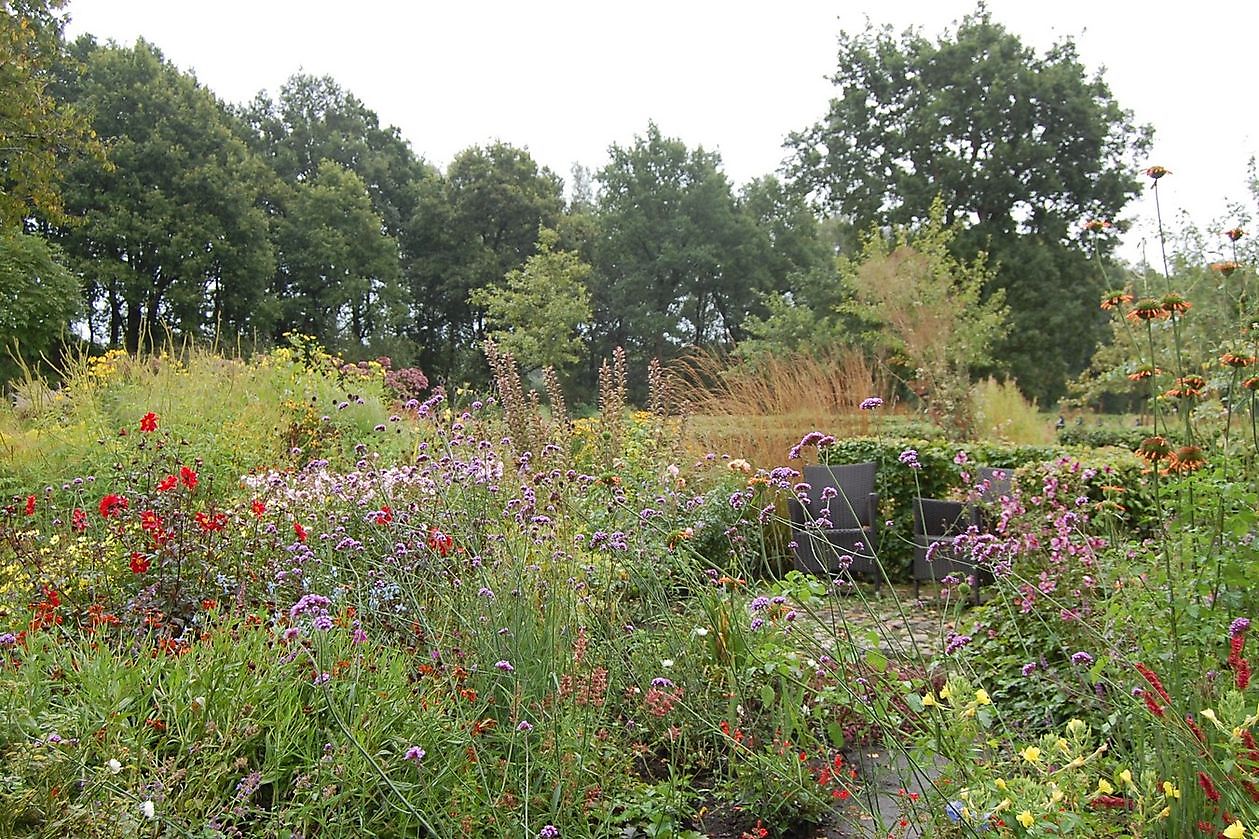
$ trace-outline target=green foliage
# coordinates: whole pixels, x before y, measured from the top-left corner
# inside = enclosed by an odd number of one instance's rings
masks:
[[[398,284],[398,245],[382,233],[382,221],[373,209],[367,187],[358,175],[325,158],[309,178],[294,185],[285,203],[285,215],[275,223],[279,262],[274,288],[283,305],[282,323],[289,324],[333,349],[358,348],[360,352],[396,332],[406,315]]]
[[[896,38],[889,27],[841,34],[835,83],[839,89],[824,119],[787,140],[795,155],[789,166],[793,182],[825,209],[864,229],[873,224],[909,224],[927,217],[932,200],[942,199],[946,223],[961,222],[969,232],[954,248],[966,259],[986,251],[999,273],[991,288],[1005,289],[1014,327],[1000,353],[1021,385],[1044,404],[1060,393],[1065,376],[1082,369],[1102,329],[1080,280],[1090,289],[1100,285],[1075,237],[1083,218],[1115,218],[1140,188],[1132,173],[1149,142],[1149,129],[1136,129],[1099,74],[1088,78],[1069,39],[1038,55],[980,9],[933,42],[912,29]]]
[[[910,387],[925,400],[932,419],[958,437],[967,438],[975,433],[970,376],[971,369],[991,362],[993,344],[1004,333],[1006,312],[1000,291],[982,300],[983,287],[992,278],[982,254],[966,265],[952,256],[949,250],[957,232],[945,225],[943,204],[937,199],[932,205],[929,219],[919,230],[898,229],[893,240],[875,232],[868,237],[860,260],[841,260],[841,275],[854,297],[842,307],[866,325],[868,332],[910,380]]]
[[[100,46],[87,37],[74,44],[74,55],[86,65],[82,74],[70,74],[66,81],[67,98],[92,117],[92,126],[108,145],[111,167],[84,160],[70,170],[63,190],[67,212],[82,219],[54,230],[72,269],[87,278],[93,339],[111,346],[151,346],[166,327],[186,335],[234,339],[256,328],[268,328],[274,314],[264,288],[274,262],[266,215],[258,203],[267,180],[265,167],[239,137],[239,127],[214,95],[165,60],[157,49],[141,40],[133,47]]]
[[[959,443],[941,439],[920,439],[884,436],[843,438],[820,450],[820,461],[831,465],[875,461],[878,465],[876,489],[880,497],[880,535],[879,556],[889,577],[894,581],[909,580],[909,566],[913,555],[912,514],[914,498],[965,498],[969,486],[978,480],[977,467],[986,466],[1016,470],[1035,464],[1050,462],[1069,453],[1066,448],[1051,446],[1020,445],[987,441]],[[1095,474],[1088,491],[1090,501],[1096,503],[1113,498],[1101,488],[1105,485],[1122,486],[1125,508],[1121,517],[1124,522],[1135,523],[1151,512],[1150,487],[1141,473],[1141,463],[1129,453],[1116,450],[1096,452],[1073,450]],[[916,450],[921,469],[912,469],[899,461],[901,454],[908,449]]]
[[[999,382],[990,377],[975,383],[972,392],[978,436],[987,439],[996,439],[1014,443],[1033,445],[1050,443],[1053,439],[1053,430],[1051,424],[1034,403],[1029,403],[1012,381]],[[1060,436],[1058,442],[1067,444]]]
[[[83,115],[53,93],[57,65],[66,59],[62,34],[66,18],[60,12],[66,0],[6,0],[0,4],[0,228],[18,227],[34,212],[56,221],[64,220],[63,206],[59,188],[63,175],[62,167],[68,162],[84,156],[102,159],[102,148]]]
[[[472,289],[470,302],[485,309],[487,322],[492,327],[491,337],[502,349],[511,354],[526,372],[549,367],[563,369],[579,360],[582,346],[579,329],[589,323],[591,317],[590,294],[586,284],[591,269],[575,252],[556,249],[559,234],[544,227],[539,233],[536,253],[528,258],[523,267],[507,272],[505,285]]]
[[[36,364],[41,355],[52,351],[66,335],[70,323],[81,311],[80,282],[58,262],[59,253],[42,238],[14,231],[0,230],[0,383],[17,376],[19,370],[14,358],[26,365]]]

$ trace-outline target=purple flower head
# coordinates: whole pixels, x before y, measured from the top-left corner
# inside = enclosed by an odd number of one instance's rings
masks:
[[[1084,666],[1090,665],[1094,663],[1094,657],[1088,653],[1083,651],[1079,651],[1071,654],[1071,660],[1073,664]]]
[[[16,637],[13,633],[7,633],[0,634],[0,648],[5,648],[15,646],[17,642]]]
[[[423,760],[426,755],[425,749],[413,745],[408,748],[404,755],[404,759],[409,761],[417,765]]]
[[[911,448],[903,451],[898,457],[899,462],[913,469],[922,469],[921,465],[918,459],[918,452]]]
[[[1245,617],[1239,617],[1232,621],[1229,627],[1228,634],[1230,638],[1235,638],[1247,631],[1250,625],[1250,620]]]
[[[945,654],[951,654],[961,649],[967,645],[973,640],[971,636],[950,632],[947,637],[945,649]]]
[[[651,686],[657,688],[672,688],[675,684],[670,680],[663,677],[657,677],[652,679]]]
[[[884,401],[878,396],[865,398],[859,405],[859,410],[873,410],[884,406]]]
[[[1037,664],[1034,662],[1029,662],[1022,665],[1021,672],[1023,676],[1030,676],[1037,668]]]
[[[770,599],[765,596],[758,596],[749,603],[749,609],[753,611],[760,611],[766,609],[770,604]]]
[[[756,631],[763,627],[765,622],[762,618],[756,617],[758,618],[753,619],[750,625],[750,631]]]
[[[538,839],[559,839],[560,835],[560,830],[553,825],[547,823],[538,834]]]
[[[499,670],[505,672],[514,672],[514,667],[510,662],[505,660],[501,660],[495,663],[494,667]]]
[[[532,731],[534,727],[531,723],[526,720],[522,720],[517,726],[516,729],[518,732],[527,733]]]

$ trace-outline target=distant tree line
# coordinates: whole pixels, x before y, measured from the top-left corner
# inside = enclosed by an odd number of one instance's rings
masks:
[[[1116,217],[1137,189],[1134,160],[1149,139],[1113,101],[1100,78],[1087,79],[1069,42],[1039,57],[980,10],[937,41],[875,29],[840,36],[838,94],[820,122],[787,138],[788,166],[735,188],[716,154],[667,136],[653,123],[627,145],[612,144],[608,164],[594,173],[574,166],[570,185],[523,149],[504,142],[466,148],[442,171],[419,157],[400,133],[332,78],[295,74],[276,94],[229,106],[142,39],[132,46],[65,40],[58,0],[3,0],[0,69],[0,299],[25,300],[35,310],[0,321],[0,337],[26,353],[52,351],[46,323],[79,323],[94,346],[141,349],[171,333],[249,350],[302,331],[349,358],[386,355],[451,380],[484,379],[481,343],[492,335],[527,367],[560,366],[580,398],[592,389],[600,360],[622,345],[640,370],[651,356],[667,360],[694,348],[783,352],[868,339],[844,324],[846,289],[837,257],[853,253],[869,229],[924,223],[937,197],[955,226],[959,260],[985,252],[994,270],[986,294],[1002,293],[1014,325],[998,355],[1028,393],[1047,400],[1060,394],[1067,377],[1083,369],[1106,330],[1095,313],[1100,277],[1077,232],[1085,217]]]

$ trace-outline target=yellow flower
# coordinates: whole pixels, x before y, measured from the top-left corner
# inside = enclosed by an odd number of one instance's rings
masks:
[[[995,785],[999,790],[1004,791],[1007,789],[1007,783],[1002,778],[997,778],[995,781]]]
[[[975,691],[975,701],[980,705],[988,705],[992,704],[989,696],[984,689],[979,689]]]
[[[1066,727],[1068,733],[1075,735],[1078,735],[1086,732],[1088,725],[1078,718],[1074,718],[1069,721]]]
[[[1069,742],[1064,738],[1059,737],[1055,743],[1056,748],[1064,754],[1069,754]]]
[[[1130,788],[1134,786],[1133,776],[1129,769],[1124,769],[1119,773],[1118,777],[1124,785]]]
[[[1097,793],[1100,795],[1108,795],[1114,792],[1114,787],[1104,778],[1099,778],[1097,786]]]
[[[1156,815],[1161,819],[1165,819],[1169,817],[1171,812],[1170,807],[1166,807]]]
[[[1030,829],[1035,821],[1033,816],[1029,810],[1024,810],[1017,815],[1018,822],[1026,829]]]
[[[1228,839],[1244,839],[1247,832],[1239,819],[1224,829],[1222,835]]]
[[[929,691],[922,699],[922,705],[930,707],[938,704],[935,698],[935,695],[933,691]]]
[[[1062,801],[1065,796],[1063,792],[1058,787],[1054,786],[1051,796],[1051,803],[1056,804]]]
[[[1218,723],[1218,719],[1213,709],[1207,708],[1201,711],[1200,713],[1202,717],[1211,721],[1214,723]]]
[[[951,691],[948,684],[945,684],[941,689],[939,693],[940,697],[945,700],[951,699]]]
[[[1036,763],[1040,760],[1041,753],[1040,749],[1034,746],[1028,746],[1020,752],[1021,756],[1030,763]]]
[[[1169,781],[1164,781],[1162,785],[1163,794],[1167,798],[1178,799],[1182,796],[1180,790]]]

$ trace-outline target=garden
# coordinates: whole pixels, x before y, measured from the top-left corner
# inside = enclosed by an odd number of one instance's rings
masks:
[[[85,355],[67,363],[57,388],[28,376],[0,418],[0,657],[0,834],[8,836],[526,836],[530,837],[1251,836],[1259,829],[1259,714],[1247,642],[1256,605],[1255,391],[1251,270],[1233,262],[1204,269],[1227,305],[1205,304],[1226,326],[1207,338],[1190,300],[1151,274],[1101,300],[1133,347],[1126,379],[1149,390],[1150,425],[1115,440],[1024,444],[952,434],[870,392],[842,418],[852,434],[806,428],[776,460],[705,449],[690,410],[696,380],[653,363],[643,409],[628,404],[632,372],[619,351],[600,370],[598,407],[573,418],[553,374],[533,391],[508,353],[489,343],[491,391],[433,386],[420,371],[387,360],[346,364],[303,336],[244,360],[174,343],[155,353]],[[798,544],[826,524],[820,510],[793,524],[789,503],[809,498],[805,464],[877,463],[876,581],[793,569]],[[983,514],[948,544],[972,569],[909,593],[914,498],[957,498]],[[981,466],[1009,469],[1008,491],[987,494]]]

